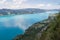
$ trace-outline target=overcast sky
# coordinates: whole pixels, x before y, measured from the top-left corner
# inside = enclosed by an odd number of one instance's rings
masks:
[[[60,9],[60,0],[0,0],[0,9],[6,8],[5,9],[7,8],[8,9],[17,9],[30,8],[34,8],[47,9]]]

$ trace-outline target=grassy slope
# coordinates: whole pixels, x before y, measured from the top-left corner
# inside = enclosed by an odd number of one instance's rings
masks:
[[[55,18],[55,19],[50,22],[48,26],[47,30],[43,31],[42,35],[40,36],[42,37],[39,36],[41,32],[40,33],[40,28],[42,24],[38,23],[37,23],[33,25],[28,29],[26,31],[24,34],[25,35],[21,35],[15,38],[14,40],[60,40],[60,12]],[[36,35],[39,34],[38,36]]]
[[[49,23],[49,28],[45,31],[42,33],[42,38],[41,36],[40,40],[60,40],[60,12],[55,18],[55,20],[51,21],[50,25]]]

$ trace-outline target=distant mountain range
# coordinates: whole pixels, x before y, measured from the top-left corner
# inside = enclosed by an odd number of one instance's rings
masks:
[[[60,9],[53,9],[51,10],[47,10],[50,11],[60,11]]]
[[[40,13],[48,11],[53,11],[53,10],[47,10],[35,8],[28,8],[24,9],[15,9],[17,10],[13,9],[0,9],[0,15],[10,15],[13,14],[11,15],[23,14],[31,14],[36,13]],[[55,12],[56,11],[60,11],[60,9],[54,9]]]
[[[0,9],[0,14],[4,15],[13,14],[29,14],[38,13],[45,12],[45,10],[41,9],[29,8],[27,9],[20,9],[16,10],[10,9]]]

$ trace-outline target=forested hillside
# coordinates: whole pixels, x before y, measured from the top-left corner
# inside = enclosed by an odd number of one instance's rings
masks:
[[[50,20],[50,16],[48,20],[45,20],[46,23],[42,22],[44,23],[39,22],[34,24],[26,30],[24,34],[20,35],[13,39],[16,40],[60,40],[60,13],[56,14],[55,13],[51,19]],[[48,21],[50,22],[47,22]]]

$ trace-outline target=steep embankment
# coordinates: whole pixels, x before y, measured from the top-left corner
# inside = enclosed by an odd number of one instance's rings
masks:
[[[14,40],[60,40],[60,12],[59,14],[54,16],[55,17],[51,19],[53,20],[48,19],[51,21],[45,21],[47,20],[43,21],[43,23],[39,22],[34,24],[29,28],[28,28],[24,34],[24,35],[17,36]]]
[[[49,24],[49,28],[45,31],[43,32],[41,37],[40,40],[60,40],[60,13],[56,16],[55,16],[54,20],[50,22],[52,23]]]
[[[48,26],[49,21],[47,20],[42,21],[44,22],[38,22],[34,24],[25,31],[24,35],[20,35],[15,38],[14,40],[37,40],[40,36],[41,38],[42,31],[43,33],[44,29],[45,31]]]

